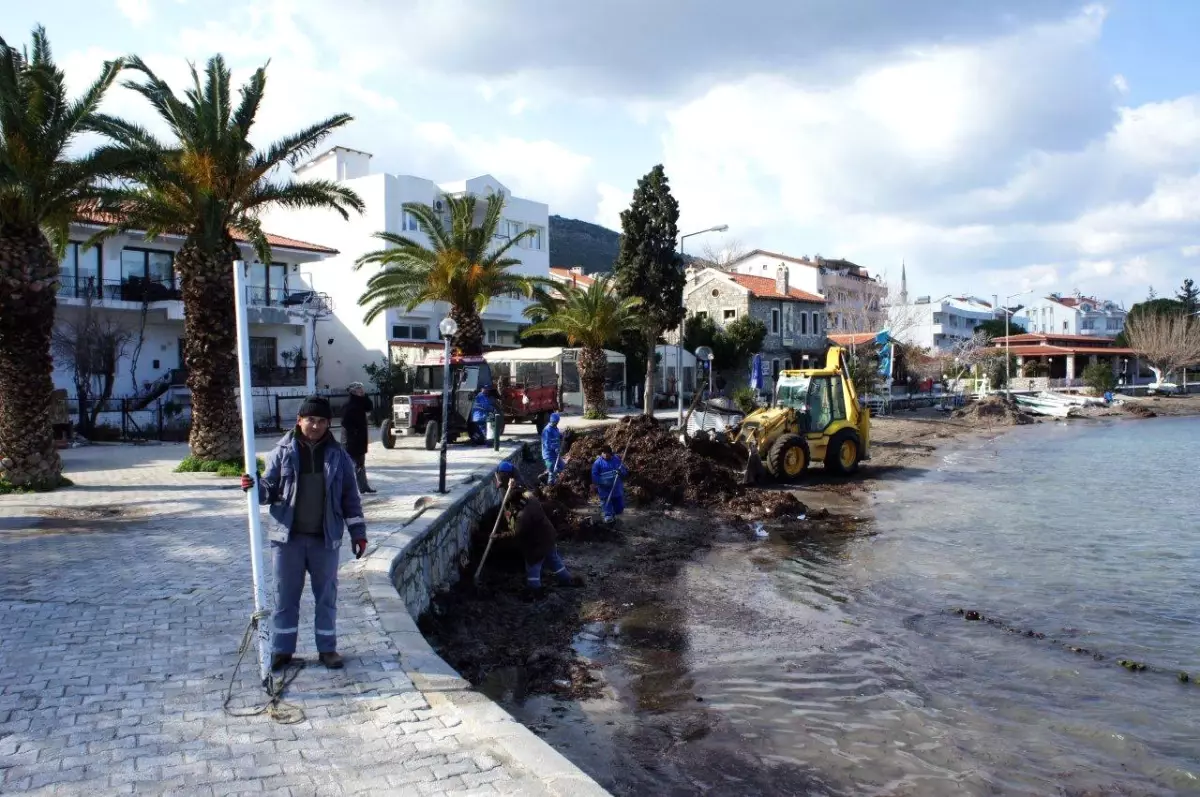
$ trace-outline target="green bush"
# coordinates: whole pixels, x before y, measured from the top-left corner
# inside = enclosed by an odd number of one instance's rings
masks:
[[[60,476],[57,483],[52,485],[46,484],[41,484],[28,487],[18,486],[14,485],[0,477],[0,495],[15,494],[22,494],[44,492],[48,492],[63,487],[74,486],[74,482],[64,476]]]
[[[175,473],[214,473],[222,477],[238,477],[244,472],[244,463],[241,459],[222,460],[204,460],[189,455],[176,466]],[[256,457],[257,472],[261,474],[265,469],[265,463],[261,457]]]
[[[749,387],[741,387],[734,390],[732,394],[732,399],[734,403],[743,413],[748,414],[752,412],[757,408],[756,393],[754,389]]]
[[[1085,385],[1093,391],[1096,395],[1100,395],[1115,388],[1117,380],[1110,365],[1098,362],[1087,365],[1082,374],[1082,379]]]
[[[582,417],[586,420],[603,420],[608,418],[607,414],[603,410],[590,408],[584,412]]]

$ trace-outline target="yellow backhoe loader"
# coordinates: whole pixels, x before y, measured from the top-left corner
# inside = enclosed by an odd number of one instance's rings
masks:
[[[827,352],[824,368],[783,370],[776,380],[773,405],[750,413],[733,432],[731,442],[739,451],[746,449],[746,483],[756,482],[766,475],[776,482],[791,483],[800,480],[812,461],[822,461],[827,469],[842,475],[853,475],[861,461],[870,459],[870,410],[860,406],[844,349],[833,345]]]

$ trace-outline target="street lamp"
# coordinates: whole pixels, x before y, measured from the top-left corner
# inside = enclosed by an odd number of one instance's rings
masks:
[[[1004,313],[1005,321],[1005,363],[1006,385],[1006,392],[1009,398],[1011,398],[1010,356],[1010,344],[1009,323],[1011,315],[1008,306],[1012,299],[1021,296],[1027,295],[1033,293],[1032,289],[1005,296],[1005,306],[1001,308]]]
[[[442,420],[439,463],[439,493],[446,494],[446,469],[449,413],[451,398],[451,340],[458,330],[458,325],[454,319],[448,316],[439,323],[439,330],[444,340],[444,355],[442,401]]]
[[[682,389],[683,381],[682,348],[686,315],[686,304],[685,300],[686,284],[685,289],[681,294],[681,304],[685,310],[684,320],[680,322],[679,334],[677,342],[677,382],[678,404],[678,426],[682,429],[683,421],[683,393]],[[711,232],[726,232],[729,228],[727,224],[721,224],[702,230],[680,236],[680,255],[684,254],[684,242],[686,238]]]

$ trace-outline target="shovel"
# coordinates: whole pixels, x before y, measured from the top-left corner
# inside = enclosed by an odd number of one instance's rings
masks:
[[[493,529],[489,536],[487,544],[479,565],[474,576],[474,582],[475,586],[479,586],[482,570],[487,558],[497,533],[501,521],[503,517],[505,507],[516,481],[515,477],[509,479],[508,485],[501,503]]]

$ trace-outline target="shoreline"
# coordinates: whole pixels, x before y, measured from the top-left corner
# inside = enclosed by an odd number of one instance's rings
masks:
[[[550,589],[546,600],[530,603],[522,600],[523,568],[512,551],[494,550],[483,591],[461,584],[439,597],[419,625],[433,649],[473,685],[603,784],[617,774],[587,752],[594,736],[613,732],[604,725],[626,725],[633,709],[620,700],[622,672],[606,673],[601,662],[614,637],[672,647],[687,642],[672,639],[674,623],[662,613],[676,591],[681,570],[718,546],[752,541],[754,521],[760,520],[787,539],[854,535],[867,530],[874,517],[875,490],[891,481],[920,478],[938,458],[961,446],[999,437],[1018,424],[949,417],[933,409],[872,418],[872,458],[853,479],[828,478],[818,466],[798,486],[758,488],[721,506],[698,507],[687,501],[675,506],[654,500],[632,507],[616,531],[590,521],[596,506],[550,512],[557,526],[567,512],[571,529],[559,546],[569,567],[589,580],[584,590]],[[1200,415],[1200,398],[1143,400],[1161,417]],[[1138,416],[1117,410],[1109,417],[1066,420],[1042,419],[1033,422],[1088,424],[1113,420],[1141,420]]]

